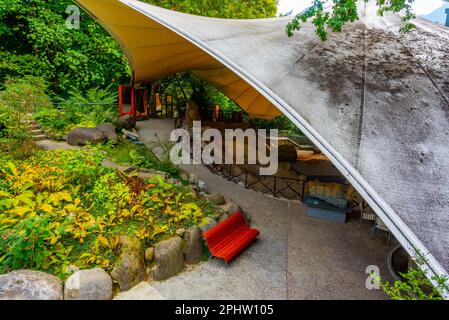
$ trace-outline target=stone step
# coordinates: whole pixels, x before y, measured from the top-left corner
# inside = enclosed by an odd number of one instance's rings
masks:
[[[35,130],[31,130],[31,133],[34,135],[40,135],[44,134],[44,131],[41,129],[33,129]]]
[[[36,141],[46,140],[47,138],[48,137],[44,134],[39,134],[41,135],[35,135],[33,136],[33,140]]]

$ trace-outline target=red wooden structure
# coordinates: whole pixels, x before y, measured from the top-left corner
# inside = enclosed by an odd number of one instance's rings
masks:
[[[149,115],[148,110],[148,90],[140,88],[135,88],[130,85],[119,85],[119,112],[121,117],[128,115],[132,115],[137,119],[148,118]]]
[[[122,117],[128,115],[134,115],[134,90],[133,86],[127,85],[119,85],[119,109],[120,117]]]
[[[222,259],[227,263],[231,262],[235,257],[252,243],[260,233],[257,229],[251,229],[246,223],[243,214],[239,211],[224,221],[204,233],[204,237],[211,253],[214,256]]]

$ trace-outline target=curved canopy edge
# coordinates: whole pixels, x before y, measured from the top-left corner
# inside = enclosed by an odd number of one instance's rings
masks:
[[[239,64],[230,59],[201,39],[195,36],[183,27],[174,24],[157,12],[164,10],[133,0],[111,1],[122,4],[147,17],[148,21],[152,21],[176,34],[207,54],[213,61],[208,60],[208,64],[215,61],[242,79],[280,111],[296,124],[301,131],[327,156],[341,173],[346,177],[384,222],[398,240],[412,256],[421,256],[426,262],[427,269],[430,271],[430,275],[447,275],[446,271],[426,247],[410,229],[393,209],[359,172],[352,163],[345,159],[299,112],[277,94]],[[85,0],[76,0],[87,10],[92,12],[90,5],[93,1]],[[108,24],[103,21],[103,25]]]

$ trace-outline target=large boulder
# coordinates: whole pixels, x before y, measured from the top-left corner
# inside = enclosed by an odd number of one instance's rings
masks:
[[[111,300],[113,287],[112,280],[107,272],[100,268],[77,271],[66,280],[64,290],[64,296],[65,300]]]
[[[280,162],[284,161],[291,162],[295,162],[297,159],[297,152],[296,147],[290,144],[286,144],[284,145],[279,145],[278,148],[278,161]]]
[[[195,264],[200,262],[202,257],[203,250],[201,233],[201,229],[196,226],[193,226],[186,230],[184,235],[183,242],[183,249],[185,262],[188,264]]]
[[[153,274],[153,280],[163,280],[175,275],[181,271],[182,271],[184,264],[183,247],[183,243],[181,237],[176,237],[160,242],[155,246],[155,254],[154,258],[156,263],[156,267]]]
[[[144,260],[144,249],[142,243],[137,239],[126,236],[122,236],[120,239],[121,252],[119,258],[114,267],[111,274],[112,278],[117,282],[121,291],[125,291],[130,289],[144,280],[146,275],[146,270]]]
[[[104,142],[107,138],[105,134],[101,131],[95,128],[89,128],[82,127],[71,130],[67,137],[67,144],[74,146],[83,146],[89,143],[93,144],[100,143]]]
[[[63,300],[63,285],[60,279],[52,275],[40,271],[22,270],[16,271],[0,276],[0,300]]]
[[[116,130],[113,124],[109,123],[104,123],[97,125],[96,128],[104,133],[108,141],[115,142],[113,143],[118,143],[119,141],[118,134],[117,136]]]
[[[223,194],[219,193],[214,193],[205,196],[206,200],[207,200],[213,204],[218,205],[222,205],[226,203],[226,200]]]
[[[127,115],[120,118],[117,123],[117,127],[120,131],[123,129],[128,130],[133,130],[131,129],[135,128],[136,124],[133,116],[129,115]]]

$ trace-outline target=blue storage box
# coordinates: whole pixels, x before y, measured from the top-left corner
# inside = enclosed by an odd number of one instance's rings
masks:
[[[347,222],[347,215],[351,210],[351,206],[350,202],[345,210],[331,205],[319,199],[310,197],[306,197],[304,202],[307,206],[307,216],[332,221],[343,224]]]

